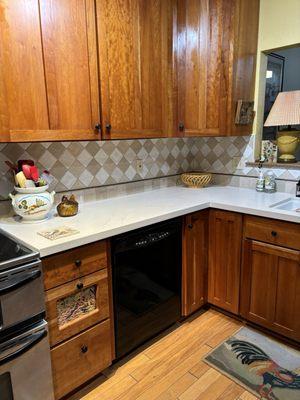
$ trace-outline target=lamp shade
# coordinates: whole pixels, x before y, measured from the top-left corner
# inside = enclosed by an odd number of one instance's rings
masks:
[[[279,93],[275,101],[265,122],[264,126],[275,126],[296,125],[300,124],[300,90],[295,90],[297,91],[281,92]]]

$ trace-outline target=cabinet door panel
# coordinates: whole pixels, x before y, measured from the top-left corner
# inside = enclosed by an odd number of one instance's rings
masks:
[[[246,239],[244,242],[244,255],[242,273],[241,304],[241,314],[247,319],[281,334],[296,340],[300,340],[300,323],[297,317],[300,304],[300,252],[294,250]]]
[[[240,262],[241,258],[242,222],[242,217],[240,214],[216,210],[210,211],[209,238],[209,270],[208,298],[209,302],[233,313],[238,313],[239,307]]]
[[[148,137],[165,136],[172,132],[173,124],[172,98],[173,60],[172,48],[173,34],[173,1],[163,1],[151,0],[147,1],[137,0],[126,1],[98,0],[97,6],[101,87],[102,107],[102,118],[104,126],[111,125],[110,129],[105,130],[104,138]]]
[[[0,114],[1,132],[4,131],[32,129],[48,129],[48,116],[46,90],[45,86],[40,27],[39,6],[38,0],[30,0],[26,1],[14,0],[3,0],[0,6],[1,20],[0,24],[1,54],[1,72],[0,77],[2,80],[1,84],[0,103],[1,107]]]
[[[185,317],[200,308],[207,300],[207,249],[208,227],[208,212],[204,211],[195,213],[186,217],[185,220],[183,232],[183,263],[182,286],[182,313]]]
[[[231,66],[233,54],[232,42],[234,31],[234,1],[207,0],[179,0],[178,5],[178,59],[179,111],[179,120],[184,123],[185,135],[189,136],[205,134],[220,135],[225,134],[221,127],[226,121],[232,70]]]
[[[50,128],[59,130],[70,129],[90,131],[90,135],[95,136],[94,126],[99,122],[99,109],[96,49],[95,14],[93,0],[41,0],[41,20],[47,90],[49,108]]]

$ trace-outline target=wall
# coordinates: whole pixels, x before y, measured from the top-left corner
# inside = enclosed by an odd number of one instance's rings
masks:
[[[255,152],[252,158],[258,157],[260,150],[260,145],[262,128],[265,88],[265,77],[267,61],[267,57],[263,52],[274,50],[278,48],[295,45],[300,43],[300,0],[260,0],[260,15],[259,26],[258,47],[255,92],[255,100],[256,118],[254,124],[254,132],[257,136],[255,142]]]
[[[98,141],[88,142],[61,142],[0,144],[0,199],[6,199],[13,186],[13,179],[4,161],[8,160],[14,163],[20,159],[34,159],[40,170],[49,170],[55,178],[53,188],[57,192],[110,185],[169,176],[177,174],[191,169],[193,160],[198,152],[201,142],[191,138],[179,139],[159,139],[111,141],[102,142]],[[137,159],[142,160],[143,167],[141,171],[137,167]]]

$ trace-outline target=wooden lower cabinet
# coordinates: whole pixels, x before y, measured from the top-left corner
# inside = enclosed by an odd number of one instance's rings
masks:
[[[66,339],[77,334],[103,320],[109,317],[109,303],[108,274],[107,269],[105,269],[89,275],[75,281],[69,282],[56,288],[46,291],[46,310],[49,327],[50,345],[53,346]]]
[[[110,365],[112,360],[111,349],[111,325],[109,319],[76,336],[51,350],[51,356],[53,372],[55,398],[58,399],[67,394],[97,374]]]
[[[209,253],[208,276],[208,302],[233,313],[238,314],[239,310],[240,265],[241,261],[242,229],[242,215],[237,213],[217,210],[211,210],[209,221]]]
[[[183,231],[183,259],[182,282],[182,315],[185,316],[189,315],[201,307],[207,300],[207,250],[208,228],[208,211],[200,211],[185,217]]]
[[[300,340],[300,321],[299,317],[300,299],[300,251],[295,250],[253,240],[245,239],[244,244],[244,253],[242,270],[241,301],[241,313],[244,318],[250,321],[267,328],[273,331],[295,340]]]

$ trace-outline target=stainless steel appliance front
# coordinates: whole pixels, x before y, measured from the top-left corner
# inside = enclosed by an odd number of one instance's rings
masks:
[[[45,319],[15,336],[9,337],[1,341],[0,346],[0,400],[54,400],[48,335],[47,324]]]
[[[0,331],[1,331],[21,323],[44,312],[45,308],[44,300],[43,281],[42,277],[41,262],[38,260],[24,265],[0,272]]]

